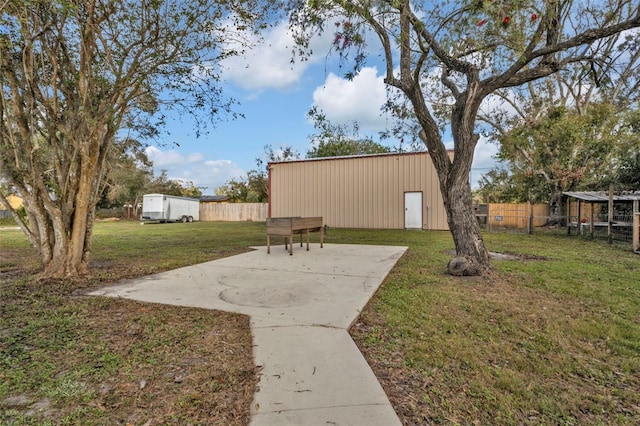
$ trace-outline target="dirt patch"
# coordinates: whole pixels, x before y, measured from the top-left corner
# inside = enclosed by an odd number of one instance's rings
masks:
[[[141,270],[108,262],[96,264],[91,276],[79,280],[37,281],[32,277],[33,271],[23,270],[7,262],[0,272],[0,291],[3,301],[0,307],[0,383],[0,424],[53,423],[134,425],[178,424],[247,425],[250,420],[250,406],[257,383],[257,370],[254,365],[249,320],[246,316],[202,309],[159,305],[128,300],[82,296],[83,291],[118,279],[139,275]],[[9,253],[2,253],[5,258],[13,258]]]
[[[543,256],[539,256],[524,254],[504,253],[490,252],[491,259],[496,260],[541,260],[539,261],[549,260]]]
[[[541,260],[539,261],[549,260],[546,257],[526,254],[511,253],[507,252],[502,253],[494,252],[489,252],[490,258],[493,260]],[[448,250],[444,253],[451,256],[456,256],[455,250]]]

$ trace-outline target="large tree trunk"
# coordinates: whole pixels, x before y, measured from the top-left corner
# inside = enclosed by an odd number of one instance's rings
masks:
[[[45,261],[43,258],[44,270],[40,278],[62,278],[72,276],[80,276],[86,274],[87,270],[87,263],[83,260],[84,256],[80,251],[80,245],[65,233],[57,235],[62,238],[55,241],[56,247],[51,258]],[[75,235],[80,233],[77,229]]]
[[[95,198],[90,176],[81,176],[77,194],[69,194],[71,199],[66,199],[62,193],[58,199],[48,199],[49,194],[44,194],[24,192],[23,198],[29,214],[27,220],[19,223],[33,246],[39,250],[43,268],[39,278],[62,278],[86,274],[89,258],[91,235],[91,229],[95,212]],[[91,171],[85,169],[82,174],[86,175]]]
[[[60,201],[60,205],[64,207],[54,213],[52,219],[53,227],[55,231],[53,240],[48,243],[54,245],[53,256],[44,263],[45,267],[42,277],[57,278],[82,275],[87,273],[90,255],[96,204],[98,199],[99,187],[102,177],[108,142],[112,137],[109,131],[98,132],[97,140],[82,145],[80,150],[82,154],[78,156],[78,162],[75,166],[77,177],[73,191],[67,193],[65,198]]]
[[[456,275],[482,275],[490,269],[490,257],[482,238],[479,225],[475,215],[469,178],[475,150],[479,137],[474,131],[476,114],[482,98],[477,81],[477,76],[471,73],[466,92],[458,94],[451,115],[451,128],[455,146],[453,162],[448,165],[448,170],[438,170],[445,207],[447,212],[448,224],[455,243],[458,260],[464,259],[463,267],[453,267],[453,263],[449,263],[449,273]]]
[[[56,182],[65,182],[64,176],[72,175],[76,178],[58,186],[58,190],[54,192],[45,186],[37,184],[37,177],[33,176],[28,180],[35,183],[30,186],[15,184],[23,200],[27,216],[24,220],[16,213],[14,217],[31,243],[39,252],[43,267],[40,278],[47,279],[51,278],[55,279],[86,274],[88,267],[94,219],[99,186],[102,177],[108,144],[112,137],[112,132],[106,130],[96,135],[92,151],[88,150],[90,143],[77,143],[79,154],[73,157],[69,162],[61,160],[55,168],[59,173]],[[31,174],[41,175],[34,161]]]
[[[448,269],[452,275],[482,275],[490,269],[490,256],[484,244],[474,210],[469,178],[476,145],[479,137],[474,131],[475,116],[481,97],[470,100],[468,93],[461,95],[452,112],[452,121],[451,128],[455,144],[453,155],[445,149],[437,124],[430,116],[418,85],[410,91],[406,91],[413,105],[422,127],[420,137],[428,149],[437,172],[449,227],[456,247],[456,255],[455,262],[450,262]]]
[[[454,275],[482,275],[490,268],[490,258],[483,241],[478,222],[473,209],[471,189],[468,182],[464,182],[459,179],[454,179],[443,192],[443,199],[447,215],[448,224],[456,247],[456,263],[450,262],[448,268],[450,273]]]

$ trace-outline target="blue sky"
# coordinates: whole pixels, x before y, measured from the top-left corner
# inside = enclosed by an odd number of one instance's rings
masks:
[[[238,100],[235,110],[246,116],[237,120],[221,122],[207,134],[197,137],[193,124],[188,117],[177,117],[169,122],[167,129],[171,134],[161,140],[163,146],[153,145],[147,148],[147,153],[153,162],[156,174],[167,169],[168,178],[194,182],[195,186],[204,187],[204,194],[213,194],[215,188],[232,178],[246,176],[246,172],[256,168],[256,158],[264,154],[264,145],[271,145],[275,150],[281,146],[292,146],[303,158],[309,148],[309,135],[314,133],[313,124],[307,120],[306,115],[310,108],[316,104],[333,124],[360,122],[360,135],[375,135],[386,127],[387,120],[379,111],[386,98],[381,64],[372,63],[350,81],[345,80],[335,58],[326,58],[333,37],[329,32],[322,38],[315,39],[312,45],[314,54],[308,61],[291,64],[291,47],[293,43],[284,24],[269,30],[264,35],[264,42],[241,57],[228,59],[222,64],[225,94]],[[493,165],[492,155],[496,153],[496,147],[481,140],[477,148],[471,177],[472,185]],[[397,145],[398,141],[384,141],[390,145]]]

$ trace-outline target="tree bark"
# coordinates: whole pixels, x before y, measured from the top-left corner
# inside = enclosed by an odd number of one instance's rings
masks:
[[[455,244],[457,257],[464,257],[467,261],[467,269],[460,273],[451,274],[458,275],[482,275],[490,269],[490,256],[484,244],[479,225],[474,212],[471,188],[469,180],[474,148],[476,144],[477,137],[474,133],[463,135],[457,127],[459,136],[466,139],[465,143],[455,144],[458,149],[454,150],[453,160],[447,161],[438,158],[434,163],[438,174],[441,193],[447,216],[447,222]],[[432,145],[442,143],[438,141],[429,140],[423,131],[421,137],[427,146],[433,158]]]
[[[40,247],[40,251],[43,268],[40,278],[63,278],[71,276],[80,276],[87,273],[89,258],[91,235],[96,200],[93,176],[95,167],[79,167],[81,171],[78,181],[76,193],[59,194],[58,203],[45,207],[44,199],[49,195],[40,195],[27,192],[24,201],[30,206],[29,211],[36,212],[29,217],[29,229],[37,229],[38,233],[32,235],[36,246]]]
[[[415,85],[412,89],[405,92],[411,101],[423,130],[419,134],[429,151],[438,175],[440,189],[447,215],[447,222],[456,247],[456,256],[467,259],[465,271],[456,271],[455,275],[482,275],[490,269],[490,257],[483,240],[473,207],[472,194],[469,179],[475,148],[479,137],[474,131],[475,118],[482,96],[472,78],[467,92],[458,94],[451,116],[451,128],[455,144],[452,159],[451,153],[445,150],[436,124],[430,116],[419,85]]]
[[[468,265],[462,275],[482,275],[490,269],[490,257],[483,241],[479,225],[474,212],[471,188],[469,178],[475,150],[479,137],[475,132],[475,123],[479,106],[484,96],[479,87],[477,71],[472,70],[467,73],[467,91],[458,94],[451,115],[451,128],[455,145],[453,161],[448,170],[442,170],[441,176],[446,176],[446,180],[441,178],[441,188],[449,226],[456,248],[457,255],[467,259]]]
[[[456,275],[482,275],[490,269],[490,258],[488,252],[485,247],[477,219],[476,219],[471,199],[472,196],[469,184],[454,183],[447,188],[443,193],[443,198],[447,215],[448,225],[454,241],[456,249],[456,256],[465,258],[467,262],[466,268]]]

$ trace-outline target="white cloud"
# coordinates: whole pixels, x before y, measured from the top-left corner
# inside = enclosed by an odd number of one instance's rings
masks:
[[[494,143],[489,142],[488,138],[481,137],[474,152],[474,157],[471,170],[471,176],[470,176],[472,188],[478,188],[478,182],[483,175],[496,166],[496,161],[494,157],[498,151],[498,146]]]
[[[203,161],[204,157],[201,153],[190,153],[186,158],[188,163],[197,163]]]
[[[496,160],[494,157],[498,151],[498,146],[494,143],[490,142],[488,138],[484,137],[480,137],[475,149],[470,175],[470,181],[472,189],[475,189],[479,187],[478,183],[482,176],[492,169],[496,167]],[[454,145],[453,140],[444,141],[446,149],[454,149]]]
[[[255,47],[247,50],[245,54],[231,57],[222,61],[221,65],[223,76],[226,80],[246,90],[257,91],[268,89],[285,90],[293,87],[300,82],[304,73],[309,66],[319,61],[322,57],[314,54],[305,61],[297,59],[292,63],[293,51],[295,44],[286,21],[270,29],[263,34],[263,40],[259,41],[255,35],[243,34],[238,35],[235,39],[247,41]],[[320,51],[327,52],[330,41],[326,36],[313,38],[311,48],[313,52]],[[240,49],[241,42],[228,42],[229,46]]]
[[[214,189],[222,185],[229,180],[236,177],[244,176],[246,172],[236,164],[229,160],[216,160],[206,159],[202,153],[195,153],[183,154],[173,150],[164,151],[154,146],[146,147],[147,155],[154,165],[155,172],[158,173],[162,170],[167,170],[167,174],[169,179],[185,182],[192,181],[197,187],[206,187],[205,193],[212,194]]]
[[[163,168],[166,166],[175,164],[180,163],[184,161],[184,157],[179,153],[176,150],[162,151],[154,146],[150,146],[145,149],[145,151],[148,157],[154,164],[154,168]]]
[[[351,80],[347,80],[330,73],[327,77],[323,86],[317,87],[313,94],[313,102],[326,116],[330,122],[338,124],[347,124],[357,120],[363,130],[376,131],[384,130],[386,126],[385,118],[381,114],[380,109],[386,100],[384,77],[377,75],[377,67],[365,67]]]

